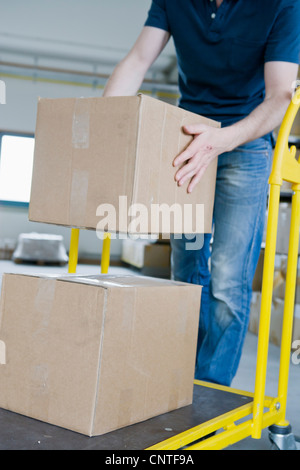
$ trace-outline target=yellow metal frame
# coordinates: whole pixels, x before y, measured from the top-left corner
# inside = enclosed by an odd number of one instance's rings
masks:
[[[71,233],[69,254],[68,273],[76,273],[78,261],[78,255],[79,239],[80,229],[76,228],[71,228]],[[101,274],[107,274],[108,272],[110,261],[110,250],[111,234],[106,231],[103,235],[103,240],[101,260]]]
[[[292,126],[300,105],[300,88],[295,94],[287,110],[281,125],[274,152],[272,169],[269,181],[269,193],[268,216],[261,297],[260,322],[258,338],[255,387],[254,393],[243,391],[195,380],[195,386],[207,387],[253,398],[250,402],[231,411],[150,447],[151,450],[173,450],[177,449],[200,450],[216,450],[225,448],[249,436],[255,439],[260,439],[262,430],[274,424],[284,426],[288,425],[286,418],[286,410],[289,368],[291,348],[298,252],[300,217],[300,165],[295,158],[296,152],[295,146],[289,148],[288,141]],[[283,180],[292,183],[293,192],[285,294],[277,397],[265,397],[265,391],[273,285],[280,194],[280,190]],[[78,252],[79,229],[72,229],[70,251],[69,272],[76,272]],[[107,272],[109,261],[110,237],[108,233],[103,242],[101,272]],[[219,431],[215,435],[199,441],[200,438],[207,436],[214,431]]]
[[[252,417],[253,405],[253,401],[246,404],[206,422],[148,448],[147,450],[173,450],[177,449],[194,450],[221,450],[251,435],[253,422]],[[278,420],[279,414],[277,404],[277,399],[270,397],[264,397],[264,407],[269,410],[263,416],[263,420],[262,424],[264,428],[269,426]],[[254,397],[253,393],[234,389],[230,387],[222,386],[201,381],[195,380],[195,386],[199,386],[206,387],[249,397]],[[222,431],[201,441],[196,441],[216,431]]]

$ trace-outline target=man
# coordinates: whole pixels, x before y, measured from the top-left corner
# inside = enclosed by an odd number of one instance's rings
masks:
[[[211,161],[219,155],[215,199],[212,251],[210,249],[211,235],[205,235],[203,249],[195,251],[185,251],[185,237],[180,240],[172,238],[172,263],[173,275],[176,279],[203,285],[195,378],[230,385],[237,370],[248,325],[252,282],[261,246],[266,205],[267,186],[272,154],[271,131],[280,124],[292,95],[292,84],[297,77],[300,39],[300,0],[153,0],[144,28],[132,49],[114,71],[104,90],[104,96],[136,94],[148,69],[162,51],[172,34],[177,54],[180,96],[179,106],[221,122],[222,128],[212,128],[205,125],[190,125],[184,131],[194,136],[193,141],[185,151],[175,158],[174,165],[179,167],[175,177],[178,185],[186,185],[189,192],[198,184]]]

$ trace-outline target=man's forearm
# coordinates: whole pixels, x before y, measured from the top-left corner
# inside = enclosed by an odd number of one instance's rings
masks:
[[[168,41],[170,36],[168,32],[158,28],[150,27],[144,27],[134,46],[124,59],[117,65],[108,81],[104,90],[103,96],[126,96],[135,95],[138,91],[149,68],[159,55],[164,48]]]
[[[230,137],[230,150],[231,150],[245,143],[260,137],[270,132],[280,124],[291,99],[291,94],[289,93],[279,95],[275,95],[267,98],[245,118],[227,128],[228,134]]]
[[[133,60],[126,58],[117,65],[107,83],[103,92],[103,96],[126,96],[135,95],[139,89],[143,81],[145,72],[142,66],[138,63]]]

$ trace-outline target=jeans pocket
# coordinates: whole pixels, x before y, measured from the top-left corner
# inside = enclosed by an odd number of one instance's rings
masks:
[[[266,139],[262,137],[246,143],[236,148],[235,151],[238,152],[250,154],[261,154],[267,157],[269,157],[272,152],[272,147],[271,142]]]

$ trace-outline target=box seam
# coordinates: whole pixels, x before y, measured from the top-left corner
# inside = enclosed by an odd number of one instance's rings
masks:
[[[135,203],[137,194],[137,171],[139,159],[140,136],[140,127],[142,118],[143,102],[143,96],[141,93],[136,96],[139,98],[139,108],[137,124],[136,143],[136,153],[134,163],[134,172],[133,185],[130,204],[130,207]]]
[[[37,110],[36,114],[35,133],[35,137],[38,133],[39,120],[41,101],[44,101],[40,98],[42,97],[38,97]],[[31,205],[30,203],[32,199],[33,190],[33,186],[31,184],[29,201],[28,214],[28,219],[31,220]],[[33,171],[31,172],[34,172],[34,163],[35,159],[36,145],[34,146],[33,163]]]
[[[6,290],[5,288],[7,275],[4,273],[2,281],[1,295],[0,310],[0,333],[1,331],[2,323],[4,315],[5,307],[6,294]],[[1,335],[0,338],[1,340]]]
[[[101,369],[103,350],[104,336],[105,322],[107,310],[107,305],[108,289],[106,288],[105,287],[104,292],[103,313],[101,329],[101,335],[99,348],[98,359],[98,367],[96,385],[96,391],[94,399],[93,416],[92,416],[90,433],[91,437],[94,433],[95,419],[96,415],[96,411],[98,400]],[[98,299],[98,306],[99,304],[99,297]]]
[[[71,198],[72,180],[73,168],[74,154],[74,150],[72,142],[72,136],[71,139],[71,157],[69,165],[70,177],[69,179],[68,177],[68,202],[67,200],[68,206],[67,213],[68,221],[68,225],[69,227],[71,223],[70,219],[71,209]],[[70,125],[73,126],[73,121],[75,113],[76,103],[76,98],[74,98],[73,103],[72,115],[72,119]]]
[[[167,109],[164,105],[164,114],[161,132],[160,151],[159,159],[159,163],[158,182],[158,204],[160,204],[160,195],[161,197],[160,183],[161,167],[162,163],[163,147],[163,143],[164,139],[166,122],[167,116]]]

